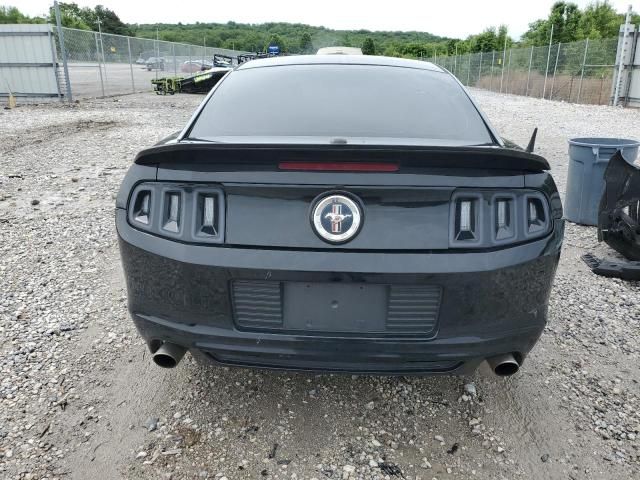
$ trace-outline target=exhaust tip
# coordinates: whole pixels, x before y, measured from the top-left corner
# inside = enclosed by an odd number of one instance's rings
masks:
[[[513,375],[518,372],[519,368],[518,364],[515,362],[511,363],[507,362],[497,365],[494,369],[494,373],[498,376],[504,377]]]
[[[153,356],[153,360],[155,364],[163,368],[173,368],[177,366],[176,360],[172,357],[168,355],[162,354],[157,354]]]
[[[505,354],[494,357],[488,358],[487,361],[495,375],[505,377],[513,375],[519,371],[520,366],[518,362],[512,354]]]
[[[152,357],[155,364],[163,368],[175,368],[187,351],[184,347],[174,344],[165,342],[155,351]]]

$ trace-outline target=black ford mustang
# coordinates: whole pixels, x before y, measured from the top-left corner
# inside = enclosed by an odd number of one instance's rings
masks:
[[[116,218],[131,314],[159,366],[175,367],[187,349],[197,357],[228,365],[290,369],[405,374],[459,373],[473,370],[485,359],[499,376],[515,373],[543,330],[547,317],[548,300],[563,238],[562,206],[546,159],[503,142],[454,76],[429,63],[389,58],[361,56],[300,56],[248,62],[226,75],[208,95],[183,131],[139,153],[125,178],[117,200]]]

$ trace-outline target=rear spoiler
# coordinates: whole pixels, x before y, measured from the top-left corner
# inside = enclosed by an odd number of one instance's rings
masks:
[[[373,162],[396,162],[400,167],[429,168],[464,168],[539,172],[550,169],[549,162],[539,155],[516,149],[493,146],[445,147],[441,146],[388,146],[336,144],[305,145],[287,144],[241,144],[198,142],[182,142],[156,145],[139,152],[135,159],[135,164],[146,165],[166,163],[188,163],[263,165],[275,167],[281,162],[299,161],[338,162],[362,161]]]

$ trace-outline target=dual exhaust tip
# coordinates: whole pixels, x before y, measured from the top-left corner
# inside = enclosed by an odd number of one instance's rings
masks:
[[[174,368],[181,360],[186,352],[186,348],[169,342],[165,342],[153,353],[152,358],[155,364],[163,368]],[[520,367],[519,363],[512,354],[504,354],[488,358],[487,361],[491,369],[497,376],[506,377],[517,373]]]

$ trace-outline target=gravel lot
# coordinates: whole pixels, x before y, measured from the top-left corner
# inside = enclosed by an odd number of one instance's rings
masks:
[[[640,285],[594,276],[578,258],[586,251],[612,256],[607,247],[597,243],[595,229],[568,224],[566,241],[551,302],[549,326],[519,374],[506,380],[495,378],[484,367],[471,378],[361,377],[279,373],[197,366],[189,355],[175,370],[154,367],[126,312],[126,293],[117,250],[113,216],[115,192],[136,151],[181,127],[202,98],[194,96],[160,97],[142,94],[65,106],[29,106],[0,111],[0,266],[0,478],[261,479],[353,479],[546,478],[561,479],[640,478]],[[473,92],[501,134],[525,145],[534,126],[539,126],[538,151],[549,159],[561,189],[565,188],[568,136],[611,136],[640,137],[639,111],[566,104],[478,91]]]

